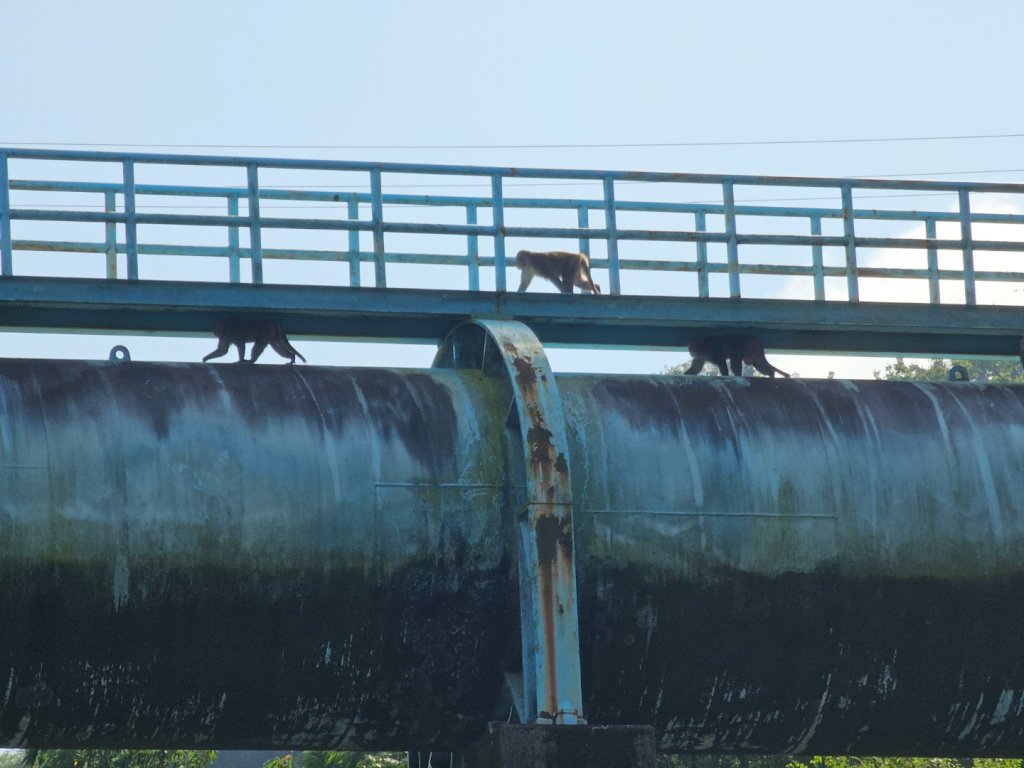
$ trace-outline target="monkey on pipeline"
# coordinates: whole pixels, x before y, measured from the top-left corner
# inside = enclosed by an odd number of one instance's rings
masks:
[[[238,348],[239,362],[254,363],[268,345],[282,357],[289,359],[290,364],[294,364],[296,356],[306,363],[305,358],[290,344],[281,325],[271,320],[261,319],[224,318],[213,321],[212,331],[218,338],[218,347],[203,358],[203,362],[225,355],[233,344]],[[251,359],[245,360],[245,346],[248,341],[253,343]]]
[[[729,376],[728,359],[733,375],[741,376],[743,363],[752,365],[761,374],[774,378],[775,372],[788,379],[790,375],[773,366],[767,361],[764,351],[764,346],[760,339],[755,336],[747,334],[727,334],[706,337],[692,341],[688,348],[693,361],[683,375],[699,374],[708,361],[717,365],[722,376]]]
[[[516,265],[522,272],[521,282],[518,291],[525,292],[535,275],[550,281],[563,293],[572,295],[574,286],[597,294],[601,293],[600,286],[592,280],[588,255],[581,253],[556,251],[544,252],[535,252],[521,249],[516,255]]]

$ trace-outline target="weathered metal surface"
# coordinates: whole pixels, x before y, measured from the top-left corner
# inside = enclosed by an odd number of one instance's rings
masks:
[[[465,755],[463,768],[655,768],[657,756],[654,730],[648,726],[580,726],[556,728],[552,726],[499,724],[481,744]]]
[[[756,332],[770,349],[809,352],[861,351],[870,353],[963,356],[986,355],[1016,356],[1022,321],[1020,307],[970,307],[829,302],[822,306],[808,301],[710,299],[624,296],[578,296],[576,300],[550,293],[494,293],[448,290],[390,289],[379,291],[328,286],[260,285],[16,277],[0,280],[0,328],[63,329],[207,334],[212,320],[231,312],[267,314],[279,320],[291,335],[439,343],[454,326],[473,316],[499,317],[528,323],[543,343],[628,348],[681,348],[692,338],[714,329],[723,332]]]
[[[654,723],[662,750],[760,753],[1024,755],[1024,495],[1024,387],[876,382],[560,376],[558,382],[569,430],[577,508],[576,531],[585,708],[593,723]]]
[[[389,747],[455,743],[480,734],[503,685],[503,658],[516,650],[511,521],[505,517],[505,433],[498,413],[506,401],[496,383],[449,371],[330,370],[306,367],[2,361],[0,376],[0,745],[203,745],[252,748],[277,745]]]
[[[506,485],[523,471],[520,431],[507,429],[509,389],[480,362],[476,370],[418,372],[311,368],[0,361],[0,744],[462,748],[479,738],[501,695],[501,675],[518,667],[512,545],[518,490]],[[572,484],[584,710],[593,725],[654,725],[663,750],[683,752],[1017,755],[1024,753],[1024,514],[1024,386],[604,376],[558,376]]]
[[[509,380],[515,409],[509,418],[518,428],[524,456],[525,499],[518,514],[520,609],[526,711],[520,715],[528,722],[573,725],[585,722],[582,704],[573,533],[573,503],[566,433],[555,379],[543,348],[531,330],[521,323],[481,319],[459,326],[446,338],[437,355],[435,365],[493,370],[501,366]]]

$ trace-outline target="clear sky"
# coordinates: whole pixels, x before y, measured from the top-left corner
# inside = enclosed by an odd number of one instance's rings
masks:
[[[803,2],[542,2],[490,3],[297,0],[293,2],[182,0],[142,3],[125,0],[7,2],[0,15],[0,145],[41,144],[155,151],[501,165],[830,176],[896,175],[1024,181],[1024,138],[698,146],[670,146],[692,142],[741,142],[1024,134],[1019,78],[1024,5],[1013,0],[862,0],[856,3]],[[125,340],[136,359],[197,359],[214,346],[208,339],[100,338],[15,334],[0,336],[1,355],[105,357],[110,345]],[[429,363],[432,350],[395,345],[351,346],[305,341],[299,345],[311,362],[397,365]],[[687,354],[556,352],[556,368],[655,371]],[[816,376],[831,368],[843,375],[868,375],[885,361],[826,361],[778,355],[778,366]],[[660,145],[583,148],[478,148],[538,144]],[[457,145],[457,149],[316,149],[321,147]]]

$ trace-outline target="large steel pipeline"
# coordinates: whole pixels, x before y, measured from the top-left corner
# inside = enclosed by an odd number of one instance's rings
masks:
[[[483,372],[0,360],[0,745],[461,748],[484,734],[488,720],[506,719],[503,676],[519,670],[516,520],[523,498],[523,455],[510,423],[510,383]],[[556,377],[569,445],[585,717],[593,724],[654,724],[665,751],[1024,755],[1024,386],[568,375]]]

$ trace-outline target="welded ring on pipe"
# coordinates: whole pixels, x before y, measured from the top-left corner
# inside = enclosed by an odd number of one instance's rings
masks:
[[[947,379],[950,381],[964,381],[962,382],[970,381],[970,377],[968,369],[964,366],[960,365],[954,365],[949,370]]]
[[[112,362],[131,362],[131,357],[129,349],[123,345],[116,345],[110,349],[108,360]]]
[[[514,321],[476,319],[456,327],[444,340],[433,363],[436,367],[480,370],[498,376],[503,370],[511,384],[516,418],[525,458],[526,502],[519,520],[520,559],[520,604],[526,720],[545,723],[578,724],[583,722],[574,554],[573,510],[566,430],[555,379],[540,341],[527,325]]]

